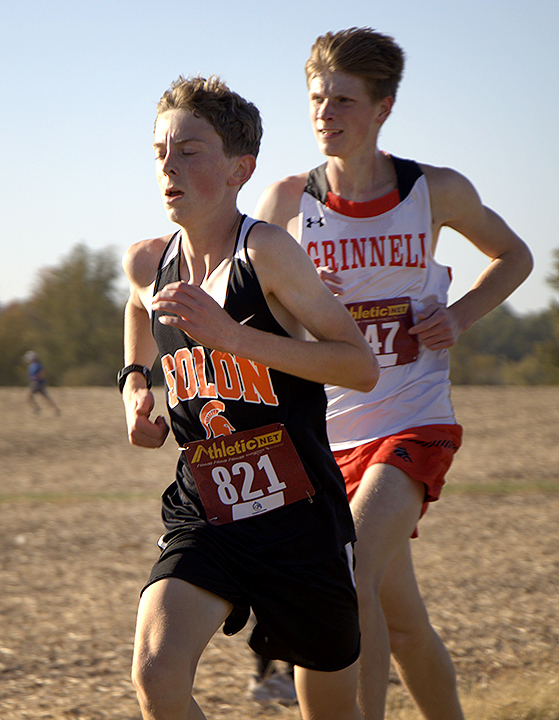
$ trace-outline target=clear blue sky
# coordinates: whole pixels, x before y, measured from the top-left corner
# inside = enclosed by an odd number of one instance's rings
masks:
[[[155,182],[151,140],[156,101],[178,74],[220,74],[234,90],[255,102],[263,114],[265,133],[257,171],[238,199],[242,210],[251,213],[261,192],[275,179],[308,169],[322,162],[310,130],[303,66],[315,37],[325,31],[367,25],[394,36],[407,52],[407,68],[395,108],[381,135],[381,146],[394,154],[459,170],[473,181],[486,204],[498,211],[531,246],[537,265],[531,277],[509,300],[515,310],[522,313],[547,307],[554,296],[546,281],[554,248],[559,248],[553,217],[558,194],[559,144],[559,43],[559,3],[555,0],[448,0],[371,2],[367,0],[303,0],[224,2],[187,2],[179,0],[3,0],[0,31],[2,168],[0,177],[2,262],[0,268],[0,304],[30,296],[39,268],[56,264],[80,241],[95,250],[111,246],[119,256],[134,241],[171,232]],[[456,233],[443,232],[437,258],[455,269],[451,299],[465,292],[485,264],[485,258]]]

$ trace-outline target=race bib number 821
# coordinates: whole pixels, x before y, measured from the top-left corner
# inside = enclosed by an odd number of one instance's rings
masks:
[[[182,449],[185,453],[209,521],[213,524],[221,524],[256,516],[305,498],[310,499],[315,492],[284,426],[277,424],[190,443]]]

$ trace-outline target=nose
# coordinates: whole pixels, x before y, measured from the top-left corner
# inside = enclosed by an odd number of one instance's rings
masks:
[[[317,114],[317,118],[323,120],[331,120],[334,115],[334,105],[329,99],[325,98],[320,104],[318,108]]]
[[[169,175],[176,174],[177,170],[175,154],[170,148],[161,162],[161,169],[164,174]]]

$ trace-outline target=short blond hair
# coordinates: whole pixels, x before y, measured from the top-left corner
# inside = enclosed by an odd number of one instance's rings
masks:
[[[207,79],[200,76],[189,78],[180,76],[162,96],[157,106],[157,117],[168,110],[184,109],[207,120],[213,127],[222,140],[224,153],[228,158],[250,154],[256,158],[258,154],[262,135],[262,124],[260,114],[255,105],[234,92],[217,76],[211,76]]]
[[[376,102],[388,96],[395,98],[403,73],[405,56],[403,51],[392,37],[379,33],[370,28],[358,28],[354,27],[334,33],[330,32],[318,37],[312,47],[310,56],[305,66],[307,85],[309,85],[314,76],[322,72],[343,72],[363,79],[372,100]]]

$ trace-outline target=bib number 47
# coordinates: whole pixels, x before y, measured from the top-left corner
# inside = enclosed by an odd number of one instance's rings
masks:
[[[387,331],[382,341],[379,339],[379,325],[372,323],[367,326],[365,333],[365,337],[371,348],[376,356],[381,367],[391,366],[396,364],[398,356],[394,351],[394,342],[400,327],[399,321],[388,321],[379,324],[382,330]]]

